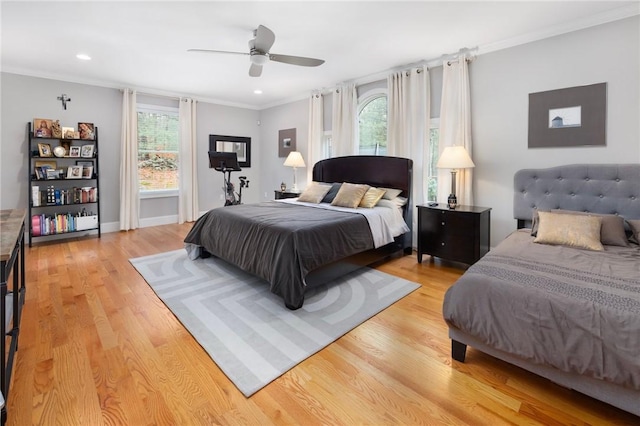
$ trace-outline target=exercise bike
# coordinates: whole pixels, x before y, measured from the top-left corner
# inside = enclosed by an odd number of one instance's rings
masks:
[[[231,173],[235,171],[241,171],[237,161],[237,153],[233,152],[225,152],[209,151],[210,167],[223,173],[224,186],[222,188],[224,194],[225,202],[224,206],[237,205],[241,204],[242,193],[242,189],[249,186],[249,181],[246,176],[240,176],[240,191],[236,193],[234,184],[231,181]]]

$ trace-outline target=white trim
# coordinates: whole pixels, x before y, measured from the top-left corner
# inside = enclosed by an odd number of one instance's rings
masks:
[[[580,30],[631,17],[640,14],[640,2],[633,2],[632,4],[608,11],[552,26],[505,40],[478,46],[478,54],[488,53],[529,43]]]
[[[359,96],[357,101],[358,103],[358,116],[359,116],[363,108],[370,102],[379,97],[386,97],[388,102],[388,88],[373,88],[363,93]]]
[[[169,189],[165,190],[140,190],[139,193],[140,199],[168,198],[171,197],[178,197],[178,189]]]
[[[155,226],[171,224],[178,224],[178,214],[175,215],[164,216],[145,218],[140,218],[139,223],[140,221],[140,228],[150,227]]]
[[[137,112],[141,112],[150,113],[160,112],[167,113],[167,115],[172,115],[177,117],[179,114],[179,108],[177,107],[157,105],[142,103],[137,103]]]

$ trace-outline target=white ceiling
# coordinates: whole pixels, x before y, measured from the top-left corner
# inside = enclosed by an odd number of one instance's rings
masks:
[[[443,55],[456,53],[460,48],[477,48],[479,54],[634,15],[640,14],[640,2],[593,1],[491,2],[378,1],[322,2],[295,1],[283,2],[260,1],[256,2],[104,2],[94,1],[72,2],[12,2],[3,0],[1,14],[2,34],[1,71],[114,87],[130,87],[151,93],[188,96],[219,103],[259,109],[305,96],[313,89],[327,88],[349,80],[363,80],[404,65],[422,62],[432,63]],[[186,52],[189,47],[247,52],[253,29],[262,23],[277,35],[271,53],[316,57],[327,61],[316,69],[272,62],[265,64],[261,78],[248,77],[249,60],[247,56]],[[78,52],[92,56],[92,61],[80,61],[74,57]],[[253,94],[254,89],[262,89],[262,95]]]

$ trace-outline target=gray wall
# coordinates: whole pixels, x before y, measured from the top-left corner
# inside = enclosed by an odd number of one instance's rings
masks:
[[[119,213],[119,193],[117,185],[119,170],[122,95],[119,90],[5,73],[1,73],[2,99],[1,117],[2,123],[0,147],[1,158],[0,185],[1,190],[0,205],[2,209],[28,208],[29,184],[27,180],[28,172],[28,142],[26,134],[27,123],[37,118],[59,119],[62,126],[77,128],[77,122],[92,122],[98,127],[99,137],[100,193],[102,222],[118,221]],[[64,93],[72,99],[67,104],[67,110],[63,109],[57,97]]]
[[[607,163],[640,162],[640,89],[639,85],[640,73],[640,16],[626,19],[499,51],[478,56],[469,66],[471,93],[473,149],[475,204],[492,208],[492,227],[491,244],[494,246],[515,229],[512,202],[513,175],[518,169],[548,167],[564,164],[581,163]],[[596,83],[608,82],[607,127],[607,145],[603,147],[590,147],[535,149],[527,149],[528,119],[528,97],[529,93]],[[430,69],[431,97],[431,117],[439,117],[442,88],[442,66]],[[306,104],[297,103],[278,107],[279,116],[285,117],[290,113],[297,113],[303,118],[309,109]],[[324,122],[326,130],[331,130],[331,93],[325,96]],[[358,94],[387,83],[383,80],[358,86]],[[263,115],[263,123],[269,123],[268,115]]]
[[[280,188],[281,182],[285,182],[288,188],[292,187],[293,179],[293,169],[283,165],[286,158],[278,157],[278,140],[279,130],[296,128],[296,150],[300,151],[307,167],[297,170],[297,183],[299,188],[305,188],[307,181],[307,174],[311,166],[308,162],[308,98],[291,103],[262,110],[260,114],[260,135],[263,147],[262,154],[260,158],[261,170],[259,186],[261,200],[274,199],[274,190]]]
[[[99,128],[101,221],[103,231],[119,230],[119,184],[122,94],[119,89],[108,88],[5,73],[1,73],[2,98],[0,155],[0,209],[27,208],[29,184],[26,180],[28,175],[26,125],[35,118],[60,119],[61,125],[76,128],[78,122],[92,122]],[[258,123],[259,115],[258,111],[199,102],[197,108],[197,128],[199,176],[199,208],[203,211],[223,205],[222,194],[223,178],[221,173],[208,168],[208,134],[217,134],[252,137],[252,167],[241,171],[254,184],[252,190],[243,191],[243,202],[259,201],[260,165],[261,147]],[[142,226],[177,221],[177,197],[141,199],[140,214]],[[176,107],[178,100],[141,95],[137,96],[139,102]],[[56,97],[66,93],[71,99],[65,111]],[[232,181],[237,184],[238,173],[232,173]]]
[[[242,203],[254,203],[260,201],[260,193],[258,189],[260,187],[263,149],[261,139],[261,131],[258,124],[259,116],[259,111],[199,102],[197,106],[198,173],[199,191],[199,208],[201,212],[224,205],[223,190],[223,174],[209,168],[208,151],[210,134],[246,137],[251,137],[251,168],[243,168],[241,172],[232,172],[231,179],[239,192],[239,183],[238,176],[246,176],[249,181],[249,188],[243,188]]]
[[[496,244],[515,228],[512,212],[512,175],[521,168],[545,167],[574,163],[593,163],[640,162],[640,16],[630,18],[479,56],[470,65],[472,113],[473,158],[476,164],[474,184],[476,204],[492,208],[492,245]],[[118,222],[121,95],[120,90],[2,73],[2,104],[0,208],[27,207],[27,172],[26,123],[37,117],[59,119],[62,125],[75,126],[81,121],[94,122],[100,129],[101,202],[103,222]],[[242,171],[250,181],[250,188],[243,192],[243,201],[247,203],[271,199],[280,182],[292,183],[292,170],[282,165],[284,158],[278,158],[278,130],[297,128],[297,148],[307,160],[308,99],[259,111],[202,103],[198,104],[199,203],[201,212],[222,205],[222,175],[208,168],[208,134],[217,134],[252,137],[252,167]],[[527,149],[528,93],[607,82],[607,145],[603,147]],[[177,215],[177,207],[174,199],[144,200],[142,218]],[[437,66],[430,71],[432,91],[432,116],[438,117],[443,69]],[[325,100],[325,129],[331,129],[331,95]],[[73,98],[65,112],[56,98],[63,93]],[[309,166],[298,171],[298,185],[305,187]],[[234,172],[232,179],[236,184],[238,174]]]
[[[479,56],[470,65],[471,104],[473,146],[475,203],[492,208],[492,245],[496,244],[515,228],[512,204],[513,175],[518,169],[548,167],[565,164],[584,163],[640,163],[639,99],[640,59],[640,17],[636,17],[590,28],[516,47]],[[606,147],[579,147],[528,149],[528,93],[597,83],[607,82],[607,118]]]

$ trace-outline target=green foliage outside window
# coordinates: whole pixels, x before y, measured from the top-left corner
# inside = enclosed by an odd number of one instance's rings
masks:
[[[368,102],[361,110],[359,114],[359,154],[364,155],[386,155],[387,151],[387,96],[378,96]]]
[[[140,190],[162,190],[178,188],[178,154],[179,132],[179,122],[177,114],[162,112],[156,112],[138,111],[138,167]]]

